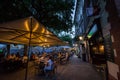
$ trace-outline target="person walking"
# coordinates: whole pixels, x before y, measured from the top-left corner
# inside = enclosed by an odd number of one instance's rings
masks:
[[[85,61],[86,61],[86,56],[85,47],[83,43],[82,46],[82,60]]]

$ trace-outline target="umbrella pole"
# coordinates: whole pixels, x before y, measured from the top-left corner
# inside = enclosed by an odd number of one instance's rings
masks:
[[[30,24],[30,34],[29,43],[28,48],[29,46],[28,51],[28,57],[27,61],[26,65],[27,63],[26,67],[25,76],[25,80],[27,80],[28,76],[28,66],[30,53],[30,45],[31,47],[30,43],[31,45],[31,40],[32,28],[32,17],[30,17],[30,21],[31,19]]]

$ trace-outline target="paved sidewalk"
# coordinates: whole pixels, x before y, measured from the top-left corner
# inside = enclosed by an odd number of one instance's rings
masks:
[[[59,65],[57,69],[57,72],[53,79],[48,79],[51,80],[103,80],[101,76],[99,74],[94,68],[91,64],[84,62],[82,62],[75,54],[70,60],[68,64],[63,65]],[[42,77],[38,76],[35,76],[29,80],[47,80]]]
[[[58,69],[58,74],[61,74],[59,75],[58,75],[57,80],[102,80],[101,76],[99,74],[94,68],[91,64],[83,62],[78,58],[77,57],[75,54],[71,59],[69,63],[70,64],[68,64],[62,67],[64,68],[60,69],[59,70],[60,66]]]
[[[84,62],[83,62],[75,55],[72,56],[74,57],[71,57],[69,62],[68,63],[64,65],[60,65],[58,66],[57,71],[53,78],[54,79],[48,79],[51,80],[103,80],[101,76],[99,74],[94,68],[91,64]],[[0,80],[24,80],[25,78],[25,69],[21,69],[21,70],[14,72],[6,74],[1,74],[0,76]],[[31,66],[27,69],[29,69],[28,72],[28,80],[46,80],[44,77],[39,75],[35,74],[35,70],[33,65],[32,67],[33,64],[31,64]]]

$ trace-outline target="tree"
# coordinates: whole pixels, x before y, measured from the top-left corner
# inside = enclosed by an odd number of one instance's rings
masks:
[[[74,7],[74,0],[1,0],[0,3],[0,22],[4,22],[17,19],[30,16],[34,16],[38,21],[47,27],[51,31],[56,34],[62,31],[70,31],[72,26],[72,17],[71,12],[72,14],[72,10]]]
[[[68,42],[71,46],[72,44],[72,39],[70,35],[63,35],[59,38],[62,40]]]
[[[0,3],[0,23],[7,22],[8,21],[15,20],[21,18],[27,17],[30,16],[30,12],[29,11],[25,6],[20,0],[1,0]]]

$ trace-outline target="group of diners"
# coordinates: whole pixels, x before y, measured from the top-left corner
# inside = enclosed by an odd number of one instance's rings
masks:
[[[69,53],[65,51],[66,52],[54,52],[47,54],[49,53],[43,53],[39,55],[40,54],[32,54],[31,56],[31,60],[33,60],[36,66],[37,64],[39,66],[38,70],[39,70],[41,74],[47,74],[47,75],[52,73],[52,74],[56,72],[58,64],[59,65],[60,63],[60,65],[64,63],[67,63],[69,59],[70,55]]]
[[[0,59],[0,69],[4,71],[10,71],[19,70],[21,68],[26,68],[27,62],[29,60],[31,60],[28,62],[34,62],[34,64],[39,66],[39,71],[43,72],[41,73],[43,74],[51,72],[55,72],[56,68],[57,70],[57,65],[60,64],[66,63],[69,59],[70,54],[69,53],[65,51],[66,52],[59,52],[45,53],[45,52],[41,54],[31,54],[31,57],[28,58],[28,55],[26,54],[25,53],[22,57],[19,53],[8,54],[4,57]]]
[[[13,54],[8,54],[1,59],[0,62],[0,69],[4,71],[5,72],[11,71],[18,70],[21,68],[25,68],[26,66],[26,64],[28,59],[27,55],[23,55],[22,57],[19,53],[14,54],[16,53],[11,53]]]

